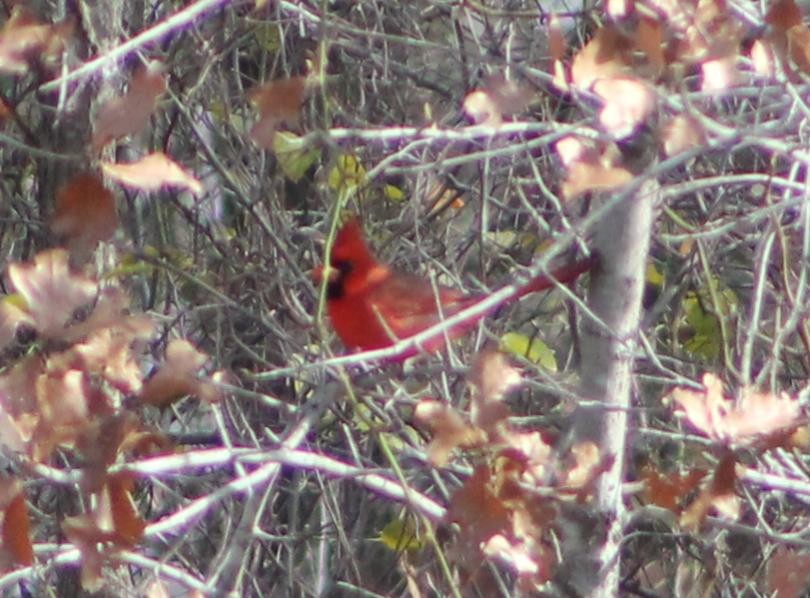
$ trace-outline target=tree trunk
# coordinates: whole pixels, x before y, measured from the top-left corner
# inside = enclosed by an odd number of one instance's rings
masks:
[[[601,322],[589,320],[583,324],[582,343],[582,396],[588,404],[579,408],[575,414],[573,435],[574,443],[593,441],[599,448],[601,457],[609,462],[608,470],[599,477],[595,501],[592,505],[575,506],[566,515],[571,525],[565,528],[570,534],[565,561],[571,565],[561,567],[560,583],[576,595],[599,596],[614,596],[618,594],[623,513],[622,486],[624,474],[625,452],[629,431],[628,423],[634,358],[641,315],[641,306],[654,203],[658,185],[653,181],[642,186],[638,193],[616,204],[597,225],[594,244],[601,257],[601,267],[592,276],[589,292],[589,306]]]

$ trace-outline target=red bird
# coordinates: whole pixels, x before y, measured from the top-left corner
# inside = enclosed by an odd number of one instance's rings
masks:
[[[397,341],[417,334],[486,298],[486,294],[470,295],[458,290],[442,286],[436,286],[417,276],[396,271],[376,260],[365,241],[359,219],[353,218],[345,223],[339,231],[330,255],[331,268],[327,274],[327,309],[334,329],[346,347],[352,350],[371,350],[389,347]],[[594,256],[556,270],[549,276],[542,275],[527,283],[511,300],[527,294],[552,287],[555,280],[562,283],[570,281],[593,267],[595,260]],[[496,305],[493,309],[470,318],[410,349],[396,356],[396,360],[403,360],[421,351],[432,352],[442,347],[447,337],[456,338],[471,330],[481,318],[496,310]],[[312,276],[317,283],[323,279],[324,267],[317,267]]]

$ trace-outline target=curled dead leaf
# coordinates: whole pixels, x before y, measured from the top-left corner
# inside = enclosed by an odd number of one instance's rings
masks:
[[[0,72],[19,74],[26,72],[30,67],[32,63],[46,64],[59,57],[66,41],[73,31],[73,24],[70,20],[55,24],[41,23],[23,4],[17,4],[13,9],[11,15],[0,30]]]
[[[464,111],[468,114],[475,124],[498,126],[503,122],[503,117],[521,112],[526,109],[533,95],[531,90],[515,81],[500,75],[495,75],[487,78],[482,87],[468,94],[465,98],[463,104]]]
[[[614,144],[606,144],[598,146],[595,142],[576,136],[566,136],[555,144],[555,149],[567,170],[566,180],[562,184],[562,192],[564,197],[570,200],[590,191],[607,191],[616,189],[632,181],[633,175],[626,169],[617,165],[621,157]]]
[[[654,91],[649,85],[642,81],[634,78],[614,78],[610,79],[601,79],[593,83],[593,90],[604,102],[599,118],[604,128],[616,138],[620,139],[628,137],[642,124],[646,121],[655,108],[657,99]]]
[[[198,373],[207,360],[207,356],[195,348],[190,342],[180,339],[175,339],[170,342],[166,350],[166,360],[156,374],[146,381],[141,392],[141,400],[145,403],[158,406],[164,406],[186,395],[192,395],[200,393],[206,396],[210,396],[210,390],[207,386],[207,381],[198,379]]]
[[[111,407],[106,396],[100,393],[91,385],[87,373],[77,369],[67,370],[48,370],[39,375],[36,381],[36,392],[38,421],[32,437],[31,450],[32,459],[39,462],[46,460],[57,446],[73,446],[91,424],[94,418],[111,412]]]
[[[626,168],[595,163],[578,162],[572,165],[562,186],[563,196],[567,199],[573,199],[585,193],[595,191],[609,191],[617,189],[633,181],[633,176]]]
[[[509,415],[509,409],[502,401],[507,391],[521,382],[520,372],[510,364],[505,354],[497,350],[489,349],[479,352],[471,365],[468,375],[468,380],[474,389],[470,410],[470,419],[473,424],[489,433],[493,432],[498,424],[506,419]]]
[[[202,195],[203,187],[200,181],[163,153],[157,152],[148,155],[136,162],[125,164],[102,163],[102,169],[107,176],[124,185],[143,191],[156,191],[165,186],[186,188],[196,195]]]
[[[615,458],[611,455],[602,455],[600,449],[594,442],[586,441],[577,444],[571,447],[569,456],[570,466],[564,474],[564,490],[573,494],[581,501],[595,490],[595,485],[599,477],[604,473],[609,470]]]
[[[85,306],[96,297],[97,284],[92,280],[70,270],[68,256],[64,250],[56,249],[42,252],[36,255],[32,264],[12,263],[8,269],[8,277],[11,283],[25,303],[24,310],[30,318],[32,326],[44,337],[52,339],[61,339],[65,333],[66,327],[77,309]]]
[[[140,540],[146,525],[145,521],[139,516],[131,495],[134,485],[134,480],[131,474],[124,472],[108,476],[102,489],[96,493],[96,507],[87,513],[65,519],[62,525],[65,536],[80,550],[82,557],[81,579],[83,588],[89,591],[98,591],[103,585],[102,567],[109,550],[133,548]]]
[[[432,430],[434,437],[427,450],[428,457],[433,464],[440,467],[447,463],[454,448],[475,446],[486,440],[486,435],[484,431],[468,423],[462,415],[451,406],[436,400],[424,399],[414,409],[414,418],[419,424],[427,426]]]
[[[577,54],[573,60],[571,70],[572,83],[582,89],[589,89],[594,82],[600,79],[622,77],[630,73],[630,53],[633,49],[633,43],[617,27],[610,25],[606,25],[597,30],[594,36]]]
[[[680,519],[681,525],[688,529],[698,529],[703,523],[712,510],[722,517],[732,521],[739,518],[740,508],[740,500],[735,491],[737,478],[735,457],[730,453],[725,455],[718,465],[710,482],[700,493],[697,497],[683,512]]]
[[[512,430],[505,434],[504,440],[510,449],[510,455],[518,456],[522,464],[521,481],[531,487],[539,486],[548,484],[553,472],[553,461],[552,457],[553,451],[551,445],[547,443],[539,432],[523,432]]]
[[[759,443],[770,443],[781,438],[785,442],[789,441],[790,432],[801,423],[801,409],[798,401],[783,393],[778,395],[756,391],[752,389],[744,389],[737,404],[730,398],[724,396],[722,382],[715,375],[708,373],[703,376],[704,391],[699,391],[683,388],[674,389],[665,399],[674,403],[676,414],[684,418],[698,431],[711,439],[728,446],[749,446]]]

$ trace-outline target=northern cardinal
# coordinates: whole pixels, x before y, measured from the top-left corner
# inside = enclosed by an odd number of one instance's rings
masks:
[[[486,295],[471,295],[449,287],[434,285],[421,277],[396,271],[375,259],[365,241],[360,222],[356,217],[345,223],[339,231],[330,255],[331,268],[327,273],[327,308],[332,325],[343,343],[349,350],[369,350],[387,348],[399,340],[418,334],[448,317],[481,301]],[[593,267],[595,260],[593,256],[555,270],[550,276],[542,275],[527,283],[510,301],[525,295],[552,287],[555,280],[562,283],[570,281]],[[421,351],[432,352],[442,347],[447,337],[456,338],[471,330],[481,318],[496,310],[497,306],[490,310],[474,316],[410,349],[396,356],[396,360],[403,360]],[[317,267],[313,272],[314,281],[320,282],[324,275],[325,267]]]

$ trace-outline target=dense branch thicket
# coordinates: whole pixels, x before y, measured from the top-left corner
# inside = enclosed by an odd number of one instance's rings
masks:
[[[58,4],[45,1],[4,5],[0,44],[0,250],[6,269],[0,328],[4,370],[0,374],[0,513],[0,589],[4,595],[74,595],[415,596],[578,595],[760,595],[799,596],[807,586],[808,429],[810,216],[808,207],[810,34],[804,3],[708,0],[615,2],[229,1]],[[482,293],[524,281],[555,264],[592,252],[604,261],[586,280],[505,304],[469,334],[440,352],[401,362],[345,352],[325,316],[326,292],[310,276],[348,213],[359,214],[379,259],[442,284]],[[596,377],[619,371],[631,407],[618,409]],[[614,318],[643,279],[643,306]],[[620,427],[581,435],[583,418]],[[584,558],[579,574],[565,556]],[[608,543],[620,558],[605,562]]]

